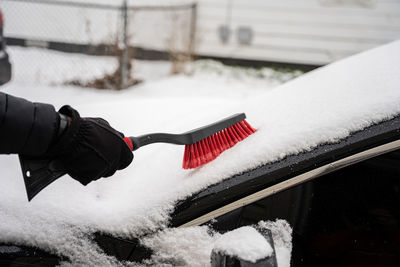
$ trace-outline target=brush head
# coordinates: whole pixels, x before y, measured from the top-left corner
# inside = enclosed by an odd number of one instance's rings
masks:
[[[189,145],[185,145],[185,149],[183,161],[183,168],[188,169],[195,168],[213,160],[217,157],[224,151],[230,148],[250,135],[257,131],[248,124],[246,120],[243,120],[233,125],[219,131],[199,141]]]

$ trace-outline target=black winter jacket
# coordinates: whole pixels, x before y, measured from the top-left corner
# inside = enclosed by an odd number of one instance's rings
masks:
[[[16,97],[0,92],[0,154],[7,154],[14,153],[32,156],[36,156],[44,154],[55,138],[57,134],[59,123],[59,116],[52,105],[40,103],[34,103],[21,98]]]

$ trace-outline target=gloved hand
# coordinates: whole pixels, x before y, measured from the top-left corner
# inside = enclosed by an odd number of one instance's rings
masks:
[[[48,151],[47,156],[55,157],[61,160],[69,175],[84,185],[89,183],[102,177],[107,177],[111,176],[118,170],[126,168],[133,161],[133,154],[123,139],[124,135],[111,127],[108,122],[100,118],[81,118],[78,112],[69,106],[63,106],[58,112],[69,117],[68,125]]]

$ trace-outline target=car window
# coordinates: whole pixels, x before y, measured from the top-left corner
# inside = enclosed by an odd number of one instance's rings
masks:
[[[352,262],[366,266],[372,262],[377,264],[373,266],[397,266],[400,259],[400,149],[336,171],[250,204],[219,217],[213,223],[214,228],[220,231],[226,231],[240,226],[254,224],[261,220],[286,219],[293,228],[293,242],[292,263],[296,266],[324,266],[328,263],[335,262],[336,266],[344,266]]]

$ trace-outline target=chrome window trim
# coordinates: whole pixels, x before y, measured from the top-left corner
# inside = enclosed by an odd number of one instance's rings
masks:
[[[338,160],[315,169],[289,179],[279,183],[231,203],[206,214],[177,227],[179,228],[200,225],[217,217],[241,207],[252,203],[271,195],[275,194],[284,190],[305,182],[309,181],[318,177],[340,169],[371,158],[396,150],[400,148],[400,139],[392,142],[369,149],[345,158]]]

